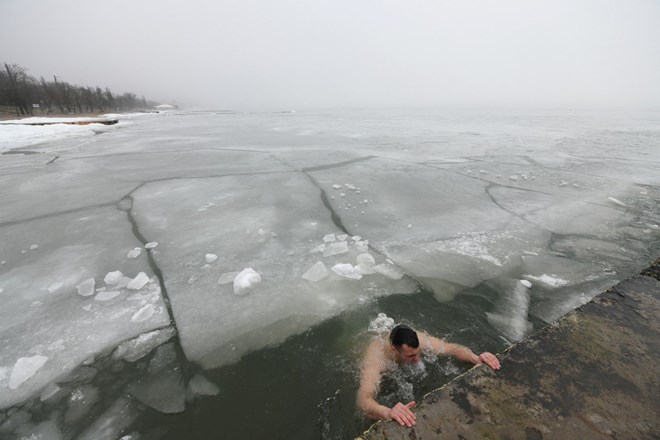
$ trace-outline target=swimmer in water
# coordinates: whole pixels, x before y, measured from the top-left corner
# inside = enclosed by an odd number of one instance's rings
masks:
[[[396,420],[400,425],[410,427],[416,424],[416,415],[410,410],[417,404],[413,401],[406,404],[399,402],[391,408],[380,404],[375,400],[378,390],[381,378],[389,364],[395,363],[396,365],[415,364],[420,361],[422,351],[432,353],[436,355],[449,355],[460,361],[467,362],[477,365],[484,363],[496,370],[500,368],[500,363],[497,357],[491,353],[485,352],[479,355],[474,354],[469,348],[456,344],[449,343],[423,332],[417,332],[408,326],[401,324],[393,327],[387,342],[379,339],[373,341],[367,349],[364,357],[360,380],[360,387],[357,394],[357,405],[369,418],[383,420]]]

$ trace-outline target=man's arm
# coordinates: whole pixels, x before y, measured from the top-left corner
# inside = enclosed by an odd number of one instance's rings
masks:
[[[493,369],[500,369],[500,362],[496,356],[488,352],[477,355],[468,348],[458,344],[448,343],[441,339],[434,337],[422,332],[418,332],[420,343],[430,347],[433,352],[437,354],[442,354],[449,355],[461,361],[479,365],[484,362]]]
[[[371,419],[386,420],[394,420],[401,424],[409,427],[414,425],[416,418],[410,409],[415,406],[415,401],[407,403],[409,404],[398,403],[392,408],[381,405],[375,400],[383,370],[385,366],[385,361],[382,353],[383,349],[380,345],[380,341],[375,341],[368,348],[364,358],[360,379],[360,387],[357,394],[357,406],[362,411]]]

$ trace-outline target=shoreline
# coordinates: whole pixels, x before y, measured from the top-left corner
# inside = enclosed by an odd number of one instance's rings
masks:
[[[56,113],[46,114],[24,115],[21,116],[0,114],[0,121],[18,121],[31,118],[51,118],[55,119],[72,118],[70,119],[79,118],[98,118],[108,114],[118,114],[118,113],[109,111],[107,112],[94,112],[72,113]],[[159,113],[159,110],[143,110],[139,111],[133,111],[119,114],[138,114]]]
[[[411,428],[400,427],[396,422],[376,422],[357,440],[413,439],[428,438],[446,439],[465,438],[475,439],[488,438],[553,439],[576,438],[654,438],[660,428],[657,415],[660,410],[660,401],[657,396],[657,379],[660,375],[660,324],[660,257],[646,269],[596,296],[588,303],[572,311],[510,347],[501,354],[502,369],[496,372],[482,366],[475,367],[442,387],[427,394],[415,410],[418,424]]]

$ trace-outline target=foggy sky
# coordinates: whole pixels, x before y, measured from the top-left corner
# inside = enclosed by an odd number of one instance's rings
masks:
[[[614,108],[660,109],[660,0],[555,0],[549,1],[513,0],[196,0],[178,1],[156,0],[0,0],[0,60],[24,65],[33,76],[58,77],[78,85],[107,86],[116,92],[130,91],[154,100],[229,109],[286,109],[354,107],[433,107]]]

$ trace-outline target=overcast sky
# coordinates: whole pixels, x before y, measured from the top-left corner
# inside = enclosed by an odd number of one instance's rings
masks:
[[[151,99],[231,109],[290,109],[344,107],[442,107],[633,108],[660,109],[660,0],[396,0],[108,0],[0,0],[0,60],[25,66],[33,76],[58,77],[77,84],[107,86],[116,92],[131,91]]]

